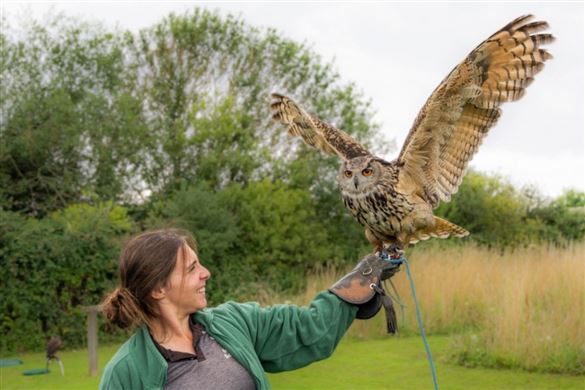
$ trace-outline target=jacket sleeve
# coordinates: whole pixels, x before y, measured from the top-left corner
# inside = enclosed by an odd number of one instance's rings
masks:
[[[301,307],[294,305],[276,305],[271,307],[263,308],[256,305],[251,312],[251,320],[248,324],[255,351],[264,369],[269,372],[276,372],[290,370],[305,366],[315,361],[329,357],[355,318],[357,310],[356,306],[348,304],[329,292],[322,292],[315,297],[308,307]]]

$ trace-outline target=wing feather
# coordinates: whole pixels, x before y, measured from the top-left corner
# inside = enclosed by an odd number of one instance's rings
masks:
[[[271,107],[273,114],[273,119],[280,122],[288,125],[288,133],[292,136],[300,136],[307,144],[316,148],[328,154],[335,154],[345,160],[370,154],[363,146],[345,132],[332,126],[309,114],[298,105],[291,99],[280,94],[272,93],[273,100]]]
[[[489,130],[497,121],[500,115],[500,106],[503,102],[514,101],[521,98],[537,73],[543,68],[544,62],[553,57],[539,45],[551,43],[555,38],[550,34],[536,34],[549,26],[543,21],[528,23],[532,16],[528,15],[517,18],[476,47],[464,60],[452,70],[431,95],[419,113],[408,135],[398,158],[409,181],[417,183],[420,193],[434,208],[442,201],[449,201],[452,194],[456,193],[471,159]]]

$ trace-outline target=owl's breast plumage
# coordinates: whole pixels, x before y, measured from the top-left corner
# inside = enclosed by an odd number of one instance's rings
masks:
[[[342,197],[346,207],[358,222],[380,238],[387,237],[394,237],[402,230],[402,226],[401,222],[407,214],[411,212],[413,207],[408,201],[405,196],[396,191],[390,183],[384,183],[382,182],[377,185],[371,191],[362,193],[349,193],[342,190]]]

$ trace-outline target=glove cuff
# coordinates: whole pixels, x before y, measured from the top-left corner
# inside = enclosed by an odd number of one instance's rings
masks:
[[[368,302],[358,305],[358,311],[356,315],[356,319],[369,319],[375,316],[380,310],[382,306],[382,300],[383,296],[379,294],[375,294]]]

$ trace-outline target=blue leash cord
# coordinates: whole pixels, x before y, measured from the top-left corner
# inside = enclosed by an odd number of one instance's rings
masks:
[[[419,328],[429,362],[430,366],[435,390],[439,389],[436,372],[429,345],[427,340],[423,322],[422,319],[416,294],[414,283],[408,262],[403,255],[400,259],[393,259],[383,258],[384,260],[389,261],[393,264],[399,265],[404,263],[406,268],[407,273],[411,288],[413,298],[415,305],[417,319]]]

